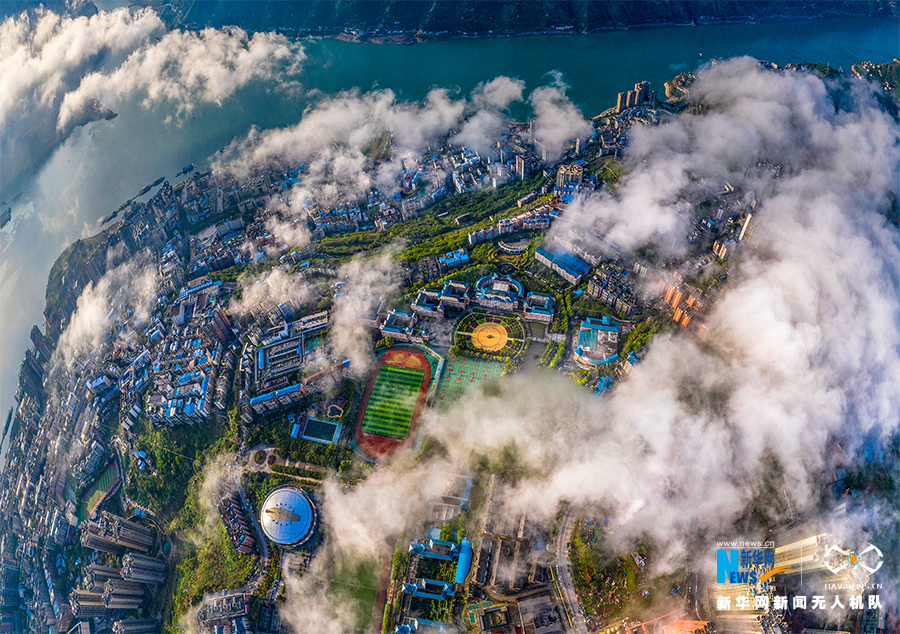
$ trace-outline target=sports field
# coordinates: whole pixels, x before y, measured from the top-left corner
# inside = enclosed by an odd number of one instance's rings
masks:
[[[502,363],[490,360],[451,355],[446,359],[438,388],[436,402],[441,406],[446,406],[457,400],[467,388],[484,382],[490,379],[501,375],[504,367]]]
[[[365,433],[399,439],[405,438],[408,433],[419,390],[423,381],[424,371],[415,369],[384,364],[379,370],[366,409],[361,425],[361,430]]]
[[[432,378],[432,361],[421,351],[405,345],[389,349],[380,355],[361,399],[353,436],[357,448],[365,455],[374,460],[380,460],[391,456],[403,446],[407,446],[415,440],[419,419]]]
[[[103,471],[85,492],[82,498],[82,501],[77,510],[80,521],[84,521],[89,517],[104,498],[107,492],[119,482],[119,474],[116,462],[111,462],[107,468]]]

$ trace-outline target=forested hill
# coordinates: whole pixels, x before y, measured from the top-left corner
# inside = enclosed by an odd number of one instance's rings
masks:
[[[900,15],[899,3],[882,0],[777,1],[741,0],[604,0],[366,0],[308,1],[264,0],[245,2],[230,0],[149,0],[170,27],[196,28],[235,25],[251,31],[280,29],[287,34],[303,35],[351,33],[361,38],[405,39],[467,35],[510,35],[558,30],[588,32],[605,29],[647,26],[669,23],[683,24],[724,21],[739,21],[834,15]]]

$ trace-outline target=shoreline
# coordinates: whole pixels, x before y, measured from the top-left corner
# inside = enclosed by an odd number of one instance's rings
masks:
[[[424,32],[417,30],[404,30],[389,34],[379,35],[376,31],[371,34],[359,35],[346,30],[315,34],[297,34],[289,37],[297,41],[313,41],[331,39],[354,43],[411,45],[445,41],[461,41],[483,39],[495,39],[550,36],[573,36],[625,31],[724,25],[728,24],[741,25],[754,25],[801,20],[808,21],[824,19],[851,18],[878,19],[897,19],[900,15],[872,14],[865,14],[841,11],[829,11],[816,14],[804,15],[775,15],[723,18],[713,18],[683,22],[669,21],[634,24],[619,23],[582,29],[571,26],[513,31],[471,33],[463,32]],[[259,32],[255,30],[247,30],[248,33]]]

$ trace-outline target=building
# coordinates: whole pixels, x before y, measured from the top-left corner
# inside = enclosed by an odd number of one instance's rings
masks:
[[[425,288],[418,291],[416,299],[412,302],[411,307],[412,311],[420,315],[431,317],[442,317],[444,313],[444,308],[440,303],[440,291],[436,289]]]
[[[547,267],[556,272],[573,286],[579,284],[581,280],[591,269],[590,265],[568,251],[562,248],[558,248],[553,251],[547,251],[542,247],[538,247],[535,252],[535,259]]]
[[[612,363],[618,359],[618,339],[619,323],[605,315],[602,319],[594,319],[590,318],[582,321],[578,334],[578,344],[574,352],[574,358],[579,365],[588,369]]]
[[[115,580],[122,579],[121,573],[121,569],[95,563],[91,563],[86,569],[84,579],[84,585],[87,590],[94,592],[102,592],[107,581],[113,579]]]
[[[156,621],[149,619],[140,619],[131,618],[117,621],[113,625],[112,629],[115,634],[157,634],[159,630]]]
[[[129,553],[122,559],[122,570],[121,574],[124,579],[151,584],[158,584],[164,582],[166,575],[166,567],[164,562],[157,558],[135,553]]]
[[[69,601],[71,610],[75,618],[82,618],[86,619],[98,616],[106,616],[110,610],[103,602],[103,597],[102,593],[96,592],[91,592],[80,589],[73,589],[69,596]]]
[[[479,609],[476,613],[480,627],[482,632],[492,632],[505,630],[510,624],[509,612],[506,605],[492,607]]]
[[[300,490],[293,487],[287,486],[276,489],[267,496],[260,511],[260,521],[263,531],[268,538],[278,545],[288,548],[292,548],[300,545],[307,541],[313,534],[315,529],[317,518],[315,507],[306,495]]]
[[[556,186],[560,189],[564,189],[570,185],[577,186],[581,184],[583,176],[583,165],[580,161],[572,164],[563,165],[558,168],[557,173]]]
[[[104,552],[115,553],[124,548],[145,553],[149,550],[154,541],[151,529],[140,525],[110,513],[102,511],[99,521],[88,521],[84,526],[81,538],[82,546]]]
[[[649,82],[644,81],[635,84],[634,90],[619,93],[616,108],[617,112],[620,113],[629,108],[648,105],[647,106],[655,107],[657,102],[657,91],[649,91]]]
[[[466,266],[470,260],[467,252],[464,248],[438,256],[437,261],[438,270],[441,275],[445,274],[452,270]]]
[[[518,603],[518,608],[521,615],[523,625],[526,632],[530,632],[532,627],[535,634],[560,634],[564,631],[560,611],[551,598],[545,595],[521,600]]]
[[[468,233],[468,242],[471,247],[481,243],[490,241],[499,236],[499,231],[496,225],[492,225],[481,229],[477,229]]]
[[[632,289],[632,281],[628,271],[620,267],[616,269],[608,268],[599,271],[589,280],[586,292],[588,296],[595,298],[627,317],[633,313],[637,305],[636,297]]]
[[[424,344],[428,342],[428,333],[415,327],[419,316],[414,312],[391,309],[387,314],[380,326],[380,330],[382,337],[390,337],[395,340]]]
[[[690,286],[676,282],[671,282],[661,279],[659,285],[659,291],[662,296],[663,303],[669,306],[673,312],[672,319],[685,328],[703,307],[705,301],[702,294],[696,289]]]
[[[256,544],[250,524],[250,520],[246,514],[240,497],[231,485],[223,480],[218,489],[219,496],[216,505],[232,545],[238,552],[247,553],[255,552]]]
[[[473,303],[481,307],[508,312],[516,311],[525,295],[524,286],[518,280],[498,273],[480,278],[475,284]]]
[[[529,292],[526,297],[522,302],[522,313],[526,319],[549,324],[552,321],[555,310],[555,298],[551,295]]]

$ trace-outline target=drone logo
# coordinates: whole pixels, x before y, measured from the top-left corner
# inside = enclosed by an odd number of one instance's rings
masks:
[[[852,551],[847,551],[842,549],[835,545],[830,546],[825,555],[824,565],[834,574],[838,574],[848,566],[852,567],[859,566],[871,574],[879,570],[883,563],[883,552],[871,543],[864,550],[859,553]],[[840,565],[834,565],[828,560],[833,551],[838,554]],[[865,559],[872,559],[873,567],[864,562],[863,557],[873,551],[875,555],[871,555]]]

